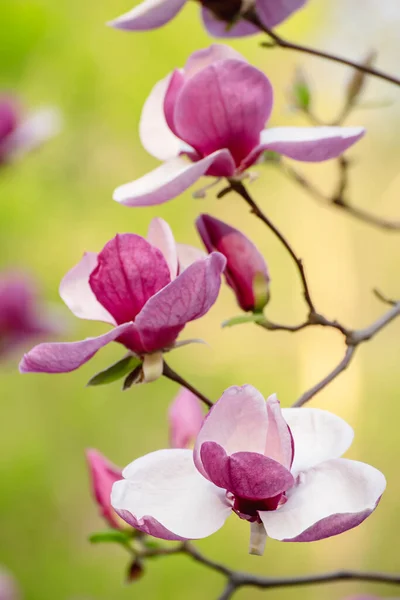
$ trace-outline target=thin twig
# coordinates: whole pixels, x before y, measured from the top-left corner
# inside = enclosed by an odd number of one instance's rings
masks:
[[[230,600],[237,589],[237,585],[230,579],[229,578],[224,589],[222,593],[219,597],[218,600]]]
[[[394,306],[368,327],[353,332],[350,337],[349,343],[356,345],[369,340],[373,337],[385,327],[398,316],[400,315],[400,302],[397,302]]]
[[[168,379],[175,382],[184,387],[190,391],[196,396],[205,404],[206,404],[210,409],[213,405],[212,401],[207,398],[207,397],[194,387],[182,377],[173,370],[164,360],[163,369],[163,375]]]
[[[253,213],[270,229],[283,245],[293,260],[296,266],[300,276],[302,284],[304,297],[309,309],[310,313],[316,313],[315,308],[311,296],[302,261],[296,254],[290,244],[284,236],[271,221],[261,210],[248,192],[242,181],[234,179],[229,179],[230,188],[243,198],[250,207]]]
[[[252,23],[271,38],[272,42],[262,43],[267,47],[278,47],[299,52],[321,58],[350,67],[371,76],[378,78],[400,87],[400,79],[394,76],[374,68],[371,65],[359,63],[334,54],[297,43],[292,42],[279,35],[274,31],[264,26],[257,16],[254,11],[248,11],[243,17]]]
[[[303,394],[292,406],[295,407],[301,407],[323,389],[330,383],[341,373],[348,367],[352,359],[356,349],[356,346],[348,346],[344,357],[340,363],[324,378],[319,382]]]

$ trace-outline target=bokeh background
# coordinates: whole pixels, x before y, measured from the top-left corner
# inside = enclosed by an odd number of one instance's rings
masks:
[[[190,191],[163,207],[133,210],[118,205],[111,200],[113,188],[157,166],[140,145],[137,131],[141,107],[153,84],[174,67],[183,65],[189,53],[212,42],[200,25],[196,3],[189,3],[176,20],[161,30],[145,34],[128,34],[105,27],[104,22],[131,8],[130,0],[2,0],[0,4],[1,42],[0,89],[15,91],[29,108],[51,103],[61,108],[65,122],[62,134],[19,164],[0,172],[0,266],[27,268],[39,278],[47,301],[57,303],[71,340],[103,332],[101,324],[78,322],[59,301],[57,289],[63,274],[77,262],[85,250],[98,250],[118,231],[145,234],[150,219],[158,214],[169,221],[179,241],[199,245],[192,222],[200,212],[211,212],[251,235],[267,258],[272,276],[272,302],[267,311],[271,319],[295,323],[305,315],[299,283],[292,264],[277,242],[233,195],[217,201],[213,189],[204,200],[193,200]],[[90,546],[87,535],[104,527],[89,494],[84,449],[96,447],[117,464],[125,465],[139,455],[168,445],[166,411],[178,388],[170,382],[160,381],[122,393],[118,383],[102,388],[84,388],[91,376],[121,356],[117,345],[106,348],[78,372],[60,376],[18,375],[16,355],[0,366],[0,563],[16,575],[26,600],[215,599],[223,586],[219,576],[181,556],[151,561],[142,580],[130,587],[123,584],[127,558],[122,549],[110,545]],[[345,568],[398,571],[399,501],[398,456],[400,320],[361,348],[349,370],[313,400],[312,405],[332,410],[347,419],[356,430],[356,439],[347,456],[373,464],[386,474],[389,486],[376,513],[360,527],[333,539],[302,545],[268,541],[264,558],[247,556],[248,525],[233,517],[220,532],[198,544],[204,552],[234,567],[268,575],[286,575]],[[375,285],[392,297],[399,297],[400,233],[385,233],[318,204],[272,168],[264,165],[251,189],[261,206],[286,234],[304,259],[316,303],[323,313],[355,327],[367,325],[386,309],[370,292]],[[308,330],[295,335],[268,332],[246,325],[221,331],[220,322],[239,313],[230,289],[224,287],[216,306],[204,319],[187,327],[184,337],[203,337],[210,345],[187,347],[170,354],[171,365],[215,400],[229,384],[253,383],[266,395],[276,391],[286,407],[338,363],[345,349],[339,335],[332,331]],[[377,65],[398,74],[400,12],[398,0],[310,0],[308,7],[280,28],[283,35],[359,59],[371,48],[379,50]],[[362,99],[385,107],[354,112],[348,124],[368,126],[368,136],[348,154],[354,161],[350,190],[353,203],[398,220],[400,187],[399,156],[400,94],[394,86],[371,80]],[[323,120],[336,115],[350,70],[284,51],[260,49],[261,36],[235,41],[233,45],[270,77],[277,93],[272,125],[305,125],[303,118],[289,109],[286,94],[296,66],[302,65],[312,82],[315,109]],[[395,588],[353,582],[271,592],[276,600],[296,598],[338,598],[359,592],[395,596]],[[327,192],[334,186],[335,164],[297,166]],[[238,600],[255,600],[268,593],[246,588],[237,594]]]

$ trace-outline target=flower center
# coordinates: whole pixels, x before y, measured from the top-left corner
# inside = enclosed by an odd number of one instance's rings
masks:
[[[258,511],[273,511],[279,509],[287,500],[285,492],[279,494],[273,497],[260,500],[255,500],[247,499],[236,496],[229,492],[227,492],[227,498],[232,504],[232,510],[242,519],[252,522],[257,522],[261,523],[261,520],[258,514]]]

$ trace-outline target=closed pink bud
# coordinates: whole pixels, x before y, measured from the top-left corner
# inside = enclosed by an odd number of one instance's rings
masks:
[[[234,291],[239,305],[245,311],[262,310],[268,299],[268,286],[270,279],[268,268],[261,254],[255,246],[243,233],[227,224],[213,217],[204,214],[199,216],[196,222],[197,229],[208,252],[217,250],[227,258],[227,264],[224,273],[228,284]]]
[[[115,466],[109,461],[99,452],[93,449],[86,450],[86,456],[89,468],[91,480],[93,496],[99,507],[101,516],[105,519],[112,528],[121,529],[121,521],[112,507],[110,499],[112,487],[115,482],[122,479],[122,470]]]
[[[177,396],[170,406],[168,413],[170,437],[170,445],[174,448],[189,448],[194,442],[201,428],[204,418],[199,401],[196,396],[189,391],[183,388]]]

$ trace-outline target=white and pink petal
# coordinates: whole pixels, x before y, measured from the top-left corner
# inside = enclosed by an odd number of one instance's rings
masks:
[[[287,19],[291,14],[300,9],[306,4],[307,0],[256,0],[256,10],[257,14],[264,26],[270,29]]]
[[[146,31],[158,28],[165,24],[174,18],[184,6],[187,0],[145,0],[141,4],[137,5],[133,9],[107,24],[118,29],[133,31]]]
[[[258,511],[269,537],[283,541],[314,541],[342,533],[360,524],[374,511],[386,486],[386,480],[382,473],[373,467],[364,463],[343,459],[333,459],[301,474],[294,488],[287,492],[287,502],[276,511]]]
[[[159,249],[163,255],[168,265],[170,272],[171,281],[176,277],[178,270],[178,251],[176,242],[171,229],[167,222],[161,218],[157,217],[150,222],[148,231],[147,240],[149,243]]]
[[[193,463],[192,452],[189,450],[177,449],[157,451],[140,458],[129,465],[123,472],[124,480],[114,484],[111,499],[111,504],[118,514],[137,528],[151,535],[165,539],[197,539],[206,537],[220,529],[231,512],[231,508],[225,497],[225,493],[199,474]]]

